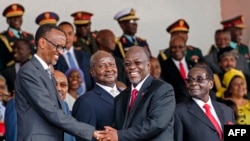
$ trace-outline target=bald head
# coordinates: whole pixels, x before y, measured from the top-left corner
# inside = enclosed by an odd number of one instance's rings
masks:
[[[115,37],[114,33],[111,30],[107,29],[103,29],[105,30],[100,30],[98,33],[96,38],[99,49],[102,50],[109,52],[113,52],[115,49]]]
[[[57,90],[62,100],[64,100],[68,91],[68,82],[67,78],[64,73],[60,72],[62,71],[54,70],[54,78],[55,76]]]
[[[138,52],[139,53],[142,55],[148,60],[150,59],[150,55],[148,51],[144,48],[139,46],[134,46],[130,47],[126,53],[126,56],[125,57],[131,54],[134,54]]]

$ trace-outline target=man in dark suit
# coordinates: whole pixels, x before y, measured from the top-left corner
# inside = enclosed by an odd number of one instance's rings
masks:
[[[123,32],[123,34],[122,36],[117,38],[116,41],[117,46],[116,47],[114,52],[114,56],[121,57],[119,58],[124,59],[126,51],[132,46],[139,46],[145,48],[151,55],[151,52],[148,44],[146,40],[139,37],[135,35],[137,32],[137,20],[139,20],[139,19],[135,14],[135,10],[132,8],[127,8],[118,12],[114,17],[115,20],[117,20]]]
[[[39,27],[36,33],[35,39],[36,39],[37,52],[31,60],[26,63],[19,71],[16,78],[15,89],[16,94],[15,98],[17,114],[17,127],[18,133],[17,137],[18,141],[24,140],[28,140],[45,141],[43,140],[56,141],[63,140],[63,131],[67,132],[73,135],[90,140],[93,136],[97,138],[98,134],[94,127],[87,124],[78,122],[74,118],[70,116],[65,114],[62,109],[62,102],[57,91],[54,78],[51,74],[49,67],[49,65],[55,64],[58,58],[63,52],[65,49],[66,37],[63,31],[56,26],[47,24]],[[29,128],[26,128],[28,124]]]
[[[115,97],[120,93],[116,85],[117,71],[115,61],[113,57],[110,53],[103,51],[98,51],[92,55],[90,62],[91,66],[90,71],[95,80],[96,84],[95,84],[94,88],[78,98],[75,103],[72,112],[72,116],[76,118],[78,121],[82,122],[87,123],[96,127],[97,130],[104,130],[104,126],[111,126],[113,122],[114,108],[114,97]],[[84,139],[77,138],[77,141],[81,141]],[[96,139],[92,139],[93,141]]]
[[[89,71],[90,66],[89,63],[90,59],[90,55],[88,52],[80,50],[75,50],[73,46],[73,43],[75,39],[74,30],[74,28],[72,24],[68,22],[63,22],[59,24],[59,26],[65,33],[67,38],[66,45],[67,50],[60,56],[59,57],[57,64],[55,65],[55,69],[59,70],[65,73],[69,68],[80,68],[84,74],[84,80],[82,80],[84,84],[82,85],[85,87],[85,91],[83,93],[93,88],[94,82],[94,81]],[[69,57],[71,56],[73,60],[73,65]]]
[[[150,63],[149,61],[150,57],[149,53],[145,49],[138,46],[132,46],[127,52],[124,60],[125,64],[125,69],[128,76],[132,85],[120,93],[115,99],[115,112],[114,121],[116,129],[109,127],[105,127],[106,131],[101,131],[99,132],[104,133],[106,138],[115,141],[143,141],[173,141],[173,126],[174,122],[173,118],[176,103],[175,102],[174,93],[173,89],[171,85],[162,81],[158,79],[154,79],[150,74]]]
[[[221,103],[211,100],[209,95],[211,90],[213,86],[213,74],[209,68],[205,65],[197,65],[190,70],[187,77],[186,81],[189,94],[192,98],[188,99],[188,100],[177,105],[175,113],[174,134],[175,141],[223,141],[223,129],[225,124],[231,124],[235,123],[234,114],[232,109]]]
[[[34,36],[31,34],[21,29],[22,23],[22,17],[24,13],[25,10],[23,6],[19,4],[15,3],[16,4],[12,4],[5,8],[2,14],[5,18],[6,17],[8,25],[9,25],[8,29],[0,34],[0,46],[1,58],[0,67],[2,64],[2,69],[3,69],[12,65],[14,62],[12,52],[13,54],[13,49],[12,47],[15,41],[18,39],[22,38],[28,41],[32,47],[32,51],[34,54],[35,49],[34,42]]]
[[[84,11],[78,11],[76,12],[71,14],[71,15],[74,19],[74,23],[76,30],[76,36],[77,38],[74,43],[74,46],[76,49],[85,51],[91,54],[91,55],[97,51],[98,49],[96,42],[95,37],[96,36],[94,32],[91,32],[91,18],[93,15],[92,13]]]
[[[162,71],[161,76],[163,80],[171,84],[174,88],[175,93],[176,103],[180,103],[180,102],[184,101],[189,98],[188,90],[187,90],[184,79],[185,79],[188,72],[190,68],[194,65],[193,62],[188,62],[185,57],[186,47],[187,49],[185,41],[181,36],[173,36],[170,41],[169,46],[170,55],[171,57],[161,63],[161,67]]]

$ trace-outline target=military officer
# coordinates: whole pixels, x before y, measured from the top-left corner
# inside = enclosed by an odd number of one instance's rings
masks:
[[[41,26],[42,25],[47,24],[51,24],[56,25],[59,20],[59,18],[58,14],[54,13],[56,12],[47,11],[45,12],[44,12],[38,15],[35,21],[37,25]]]
[[[70,15],[74,18],[74,22],[73,22],[76,28],[76,36],[77,38],[74,44],[75,49],[80,49],[89,52],[91,55],[96,52],[98,48],[95,37],[97,37],[96,36],[95,32],[91,32],[91,18],[93,15],[94,14],[87,12],[83,11],[79,11],[72,14]]]
[[[188,38],[189,26],[187,22],[183,19],[179,19],[173,23],[169,26],[168,26],[166,30],[171,36],[171,38],[176,35],[181,36],[187,43]],[[196,63],[203,58],[202,52],[199,48],[191,46],[192,45],[187,45],[185,57],[187,61],[191,62]],[[167,49],[161,50],[158,56],[160,63],[164,62],[168,58],[170,57],[170,52],[168,47]]]
[[[242,30],[246,27],[244,23],[243,17],[244,16],[240,15],[233,18],[226,20],[222,21],[221,24],[223,25],[223,29],[230,31],[231,35],[232,41],[230,45],[232,47],[238,49],[238,53],[243,55],[247,60],[249,68],[250,68],[250,57],[249,50],[248,46],[244,45],[241,41],[243,34]]]
[[[146,48],[151,55],[151,53],[147,41],[144,39],[135,35],[137,32],[137,25],[138,27],[137,20],[139,20],[139,19],[135,14],[135,10],[132,8],[127,8],[118,12],[114,17],[115,21],[116,19],[118,23],[123,32],[123,35],[119,37],[116,38],[116,48],[114,52],[114,56],[120,57],[120,58],[124,59],[125,54],[129,47],[134,46],[140,46]]]
[[[13,55],[12,56],[13,49],[12,47],[14,43],[17,39],[22,38],[26,40],[31,44],[34,53],[35,49],[34,40],[34,36],[31,34],[21,29],[22,21],[22,17],[25,11],[24,7],[22,5],[15,3],[14,3],[5,8],[2,14],[7,19],[7,23],[9,26],[7,30],[0,33],[0,59],[0,70],[10,66],[13,64],[14,64]]]

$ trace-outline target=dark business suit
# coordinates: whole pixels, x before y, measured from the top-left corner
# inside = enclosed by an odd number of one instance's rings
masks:
[[[173,137],[174,113],[176,102],[175,104],[174,92],[172,86],[165,82],[158,79],[153,79],[150,75],[143,84],[137,95],[137,97],[134,105],[129,114],[128,112],[128,108],[130,101],[131,86],[120,93],[115,99],[115,117],[114,121],[115,123],[115,127],[118,131],[118,135],[119,141],[173,141]]]
[[[176,108],[175,115],[174,134],[175,132],[175,141],[220,141],[219,137],[215,128],[213,125],[199,106],[190,98],[188,101],[178,104]],[[222,132],[224,127],[223,125],[227,124],[231,124],[235,123],[234,115],[232,109],[231,109],[225,105],[215,101],[212,101],[212,104],[220,121],[222,128]]]
[[[114,109],[114,98],[106,91],[98,85],[96,84],[92,90],[81,96],[77,99],[73,107],[72,114],[72,116],[76,118],[78,121],[82,122],[87,123],[96,127],[97,130],[104,130],[104,126],[112,126],[113,121]],[[77,138],[77,141],[84,141],[83,139]],[[92,141],[95,141],[95,139],[92,139]]]
[[[65,114],[62,109],[61,100],[57,91],[54,78],[50,79],[48,73],[37,59],[34,57],[24,65],[19,71],[16,78],[15,88],[16,92],[15,103],[16,101],[17,119],[18,141],[34,141],[63,141],[63,131],[67,132],[73,135],[88,139],[91,139],[94,131],[94,127],[86,124],[77,122],[74,118]]]
[[[181,75],[179,70],[174,63],[171,57],[165,61],[161,63],[161,65],[162,71],[161,76],[163,80],[169,83],[173,86],[175,93],[176,102],[177,104],[184,101],[188,99],[189,97],[188,89],[187,88],[184,80]],[[187,61],[188,69],[190,69],[193,65],[193,64],[188,62]]]
[[[89,90],[93,88],[94,82],[93,78],[92,77],[89,70],[90,66],[90,54],[86,52],[78,50],[74,50],[74,53],[79,67],[83,72],[87,90]],[[56,69],[61,71],[65,73],[69,68],[69,67],[64,57],[64,56],[61,55],[58,60],[56,65],[54,66],[55,68]]]
[[[9,92],[13,92],[14,88],[14,86],[16,75],[16,71],[15,64],[13,64],[13,65],[7,68],[2,71],[2,75],[5,77],[7,86],[8,86],[8,90]]]

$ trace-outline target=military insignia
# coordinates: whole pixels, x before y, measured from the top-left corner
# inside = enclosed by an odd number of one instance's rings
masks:
[[[78,16],[80,18],[82,15],[81,11],[80,13],[79,11],[77,14],[77,18]]]
[[[199,58],[199,56],[195,55],[193,55],[193,57],[192,55],[190,59],[194,61],[196,64],[198,62]]]
[[[48,19],[50,18],[50,13],[46,12],[48,13],[45,13],[45,18]]]
[[[131,8],[130,15],[135,15],[135,12],[133,8],[132,10]]]
[[[9,30],[8,33],[8,34],[10,37],[14,37],[14,33],[13,32]]]
[[[184,22],[185,21],[181,20],[180,19],[179,24],[181,27],[184,26]]]
[[[122,39],[122,43],[125,44],[126,42],[126,38],[123,37]]]
[[[14,42],[9,42],[10,46],[13,46],[14,44]]]
[[[12,8],[15,12],[17,9],[17,5],[15,3],[13,6],[12,4]]]

